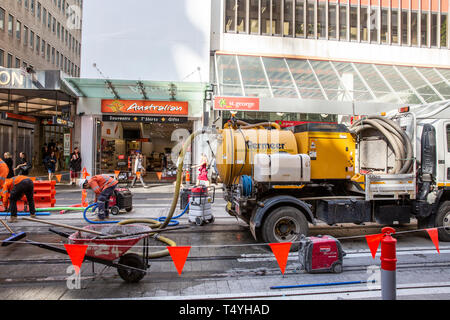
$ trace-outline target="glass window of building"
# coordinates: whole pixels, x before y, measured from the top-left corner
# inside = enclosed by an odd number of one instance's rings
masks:
[[[55,64],[55,49],[56,48],[52,47],[51,54],[51,63],[54,64]]]
[[[56,33],[56,20],[53,16],[52,31],[54,33]]]
[[[372,5],[370,8],[370,42],[373,43],[378,43],[379,21],[379,17],[378,15],[379,13],[379,9],[378,5]]]
[[[43,25],[45,26],[47,22],[47,11],[44,7],[43,11],[42,20]]]
[[[4,52],[1,48],[0,50],[0,66],[3,67],[4,67]]]
[[[286,59],[286,60],[297,85],[299,91],[302,99],[320,99],[318,100],[326,99],[321,89],[320,85],[317,81],[313,71],[310,66],[307,60]]]
[[[39,52],[40,48],[40,38],[37,34],[36,37],[36,51],[38,55],[40,51]]]
[[[284,6],[283,11],[284,9],[283,34],[285,36],[292,36],[293,34],[293,14],[294,10],[293,1],[295,0],[285,0],[284,2]]]
[[[428,13],[422,11],[421,16],[421,46],[428,46]]]
[[[5,28],[5,10],[2,8],[0,8],[0,30],[2,30],[2,32]]]
[[[259,0],[250,0],[249,7],[250,5],[249,12],[250,16],[249,17],[250,29],[250,33],[255,34],[259,34]]]
[[[13,23],[14,17],[11,15],[9,15],[8,18],[8,34],[12,36],[13,34]]]
[[[41,18],[41,14],[42,6],[40,2],[38,2],[37,5],[37,12],[36,10],[37,17],[40,21]]]
[[[347,5],[345,1],[342,1],[339,5],[339,36],[340,40],[347,40],[347,28],[348,24],[347,17]]]
[[[15,61],[15,68],[20,68],[20,64],[21,62],[19,58],[16,58]]]
[[[352,5],[350,8],[350,40],[352,41],[356,41],[358,38],[358,8],[356,5]]]
[[[50,44],[47,43],[47,54],[46,52],[47,57],[47,61],[50,62]]]
[[[52,17],[50,12],[48,12],[48,16],[47,27],[50,31],[51,29],[51,27]]]
[[[388,25],[389,21],[388,20],[389,16],[389,12],[388,8],[384,8],[384,6],[381,10],[381,42],[384,43],[388,43],[389,39]]]
[[[34,49],[34,43],[35,35],[33,31],[30,31],[30,47],[33,51]]]
[[[237,32],[241,33],[245,33],[247,32],[246,27],[246,0],[236,0],[237,12]]]
[[[218,72],[217,76],[219,85],[219,90],[222,95],[240,96],[244,96],[239,78],[239,74],[236,60],[235,56],[229,55],[218,55],[217,58]],[[67,59],[65,56],[64,61],[64,69],[66,71]]]
[[[30,7],[30,11],[33,16],[35,12],[35,0],[31,0]]]
[[[298,0],[296,1],[295,10],[295,33],[296,37],[304,37],[305,35],[305,21],[304,16],[305,10],[305,0]]]
[[[10,54],[8,54],[7,59],[7,68],[12,68],[13,64],[13,56]]]
[[[29,7],[29,0],[24,0],[24,5],[27,10]]]
[[[267,74],[274,97],[299,98],[294,85],[293,81],[290,76],[290,74],[284,59],[274,58],[269,58],[263,57],[262,59]]]
[[[411,14],[411,45],[416,46],[418,45],[418,12],[416,11],[412,11]]]
[[[16,37],[19,41],[21,38],[21,34],[22,30],[21,23],[18,19],[16,22]]]
[[[336,8],[337,6],[335,2],[329,2],[328,7],[328,35],[329,39],[336,39],[337,37],[337,26],[336,21],[337,23],[337,17]]]
[[[399,36],[398,38],[399,33],[398,22],[399,18],[398,11],[398,5],[397,7],[393,7],[391,13],[391,43],[394,44],[398,44],[399,42]]]
[[[261,24],[262,34],[266,35],[270,35],[271,29],[270,12],[271,10],[270,5],[271,1],[269,0],[261,0],[261,9],[260,7],[261,13],[260,11],[261,19]]]
[[[282,22],[282,18],[281,1],[272,1],[271,11],[272,17],[272,22],[271,27],[272,25],[271,33],[274,35],[281,35],[282,33],[282,26],[283,26]]]
[[[326,3],[323,1],[319,1],[317,11],[317,34],[319,38],[325,38],[326,36]]]
[[[307,25],[307,37],[310,38],[314,38],[315,34],[314,30],[315,28],[315,5],[313,0],[307,0],[307,12],[306,10],[307,15],[306,19]]]
[[[402,9],[401,16],[401,32],[402,36],[401,37],[401,41],[402,45],[406,45],[410,44],[408,42],[409,31],[410,31],[408,23],[408,11],[404,9]]]
[[[254,57],[238,56],[238,61],[242,77],[245,93],[246,96],[255,97],[271,97],[271,94],[264,71],[263,66],[259,57]]]
[[[431,16],[431,33],[430,44],[432,47],[436,47],[437,45],[438,27],[438,14],[436,13],[432,13]]]
[[[41,49],[42,57],[45,58],[45,52],[46,44],[44,40],[42,38],[42,42]]]
[[[441,13],[441,19],[440,42],[440,46],[443,47],[447,47],[447,30],[448,32],[447,23],[448,23],[447,18],[447,14]]]
[[[24,46],[28,45],[28,27],[26,26],[24,26]]]

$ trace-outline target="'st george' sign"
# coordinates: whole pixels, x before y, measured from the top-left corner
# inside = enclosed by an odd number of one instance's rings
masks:
[[[235,97],[215,97],[214,104],[214,110],[224,110],[245,111],[260,111],[260,102],[259,98]]]

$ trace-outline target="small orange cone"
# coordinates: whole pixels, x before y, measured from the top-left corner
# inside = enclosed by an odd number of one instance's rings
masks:
[[[120,172],[120,170],[118,170],[114,171],[115,174],[115,178],[117,178]]]
[[[159,180],[161,180],[162,174],[162,172],[156,172],[156,174]]]
[[[59,174],[57,176],[56,174],[57,181],[60,182],[61,180],[62,176],[63,175]]]
[[[186,172],[186,182],[190,182],[190,173],[188,169]]]

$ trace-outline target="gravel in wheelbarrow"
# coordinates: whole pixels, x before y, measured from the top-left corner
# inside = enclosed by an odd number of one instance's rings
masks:
[[[147,234],[143,234],[132,236],[125,236],[128,234],[133,234],[145,232],[151,232],[151,228],[143,225],[109,225],[105,226],[101,225],[90,225],[83,228],[86,229],[100,232],[106,235],[111,235],[118,236],[123,233],[124,237],[116,237],[112,239],[97,239],[96,235],[78,231],[69,236],[68,240],[70,244],[89,245],[85,255],[110,261],[116,260],[122,256],[132,247],[142,239],[148,236]]]

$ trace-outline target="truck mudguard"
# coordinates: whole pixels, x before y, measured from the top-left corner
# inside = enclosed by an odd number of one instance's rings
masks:
[[[277,207],[286,206],[291,206],[297,208],[304,213],[307,220],[312,223],[316,224],[310,205],[292,196],[284,195],[271,197],[263,201],[263,206],[260,206],[252,216],[250,221],[251,225],[253,225],[255,229],[259,228],[263,219],[265,215],[273,209]]]

